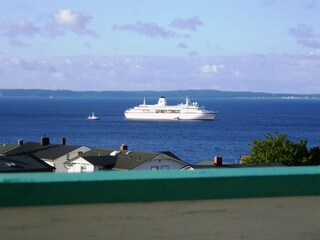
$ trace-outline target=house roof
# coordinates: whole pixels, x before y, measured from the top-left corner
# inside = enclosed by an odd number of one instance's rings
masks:
[[[114,165],[114,169],[125,170],[129,170],[134,168],[154,158],[159,155],[160,155],[160,153],[154,152],[133,152],[127,151],[118,155],[117,161],[115,167]]]
[[[112,168],[116,163],[116,157],[110,156],[93,156],[89,157],[83,157],[84,159],[94,165],[99,166],[110,166]]]
[[[110,156],[110,153],[114,151],[115,151],[115,149],[103,148],[94,148],[96,149],[92,149],[86,152],[81,155],[82,157],[86,157],[101,156]]]
[[[55,168],[46,163],[40,159],[34,156],[30,155],[18,155],[14,156],[0,156],[0,171],[1,173],[12,172],[50,172],[54,171]]]
[[[53,160],[58,158],[71,152],[81,147],[82,146],[72,146],[56,144],[41,145],[40,143],[32,142],[27,142],[5,153],[5,155],[14,155],[31,154],[39,158],[44,159],[49,159]]]
[[[160,152],[168,156],[176,159],[181,161],[182,162],[183,162],[180,158],[171,152],[169,151],[164,151]]]
[[[0,145],[0,154],[4,154],[9,151],[19,146],[18,144],[9,144],[3,143],[5,144]]]
[[[95,165],[103,166],[110,165],[114,164],[113,169],[116,170],[129,170],[134,168],[162,154],[174,159],[175,160],[187,165],[188,164],[181,160],[171,152],[147,152],[137,151],[121,150],[111,149],[100,148],[96,149],[93,149],[82,154],[81,157],[91,163]]]
[[[240,168],[257,167],[283,167],[286,165],[280,164],[240,164],[224,163],[221,165],[217,165],[211,160],[205,160],[201,162],[200,162],[197,164],[191,166],[195,169],[212,168]]]
[[[111,169],[115,164],[116,162],[116,156],[110,156],[110,153],[115,150],[113,149],[93,149],[86,152],[81,154],[81,155],[69,160],[65,162],[66,164],[71,163],[75,161],[80,158],[82,158],[89,162],[90,163],[96,166],[110,166]]]

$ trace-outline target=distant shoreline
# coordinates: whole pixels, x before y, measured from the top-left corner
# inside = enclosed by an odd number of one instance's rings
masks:
[[[193,98],[241,98],[246,99],[250,98],[263,99],[320,99],[320,94],[297,94],[275,93],[253,92],[229,91],[207,90],[185,90],[163,91],[83,91],[61,90],[53,90],[31,89],[0,89],[0,97],[31,97],[54,98],[100,98],[119,98],[142,97],[158,98],[160,96],[164,96],[174,98],[178,97],[184,98],[185,96],[189,96]]]

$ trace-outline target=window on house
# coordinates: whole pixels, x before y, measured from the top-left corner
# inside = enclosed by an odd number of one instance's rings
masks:
[[[160,168],[157,166],[151,166],[151,170],[158,170]]]
[[[169,170],[169,166],[167,165],[162,165],[161,168],[161,170]]]
[[[85,172],[86,170],[86,166],[81,166],[80,170],[81,172]]]

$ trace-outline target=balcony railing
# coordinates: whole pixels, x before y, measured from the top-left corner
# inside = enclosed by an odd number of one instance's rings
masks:
[[[136,202],[147,202],[189,200],[227,199],[242,198],[278,197],[291,196],[310,196],[320,195],[320,167],[275,167],[228,169],[207,169],[191,171],[176,171],[172,170],[164,171],[106,171],[90,173],[76,173],[72,174],[58,173],[34,173],[0,174],[0,206],[20,206],[43,205],[109,203]]]

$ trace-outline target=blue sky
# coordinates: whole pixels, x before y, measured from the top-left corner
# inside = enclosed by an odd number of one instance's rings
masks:
[[[238,91],[254,91],[292,93],[320,93],[320,0],[193,0],[185,1],[147,0],[119,0],[115,1],[85,0],[58,0],[52,1],[28,0],[2,1],[0,12],[0,89],[25,88],[87,90],[160,90],[207,89]]]

